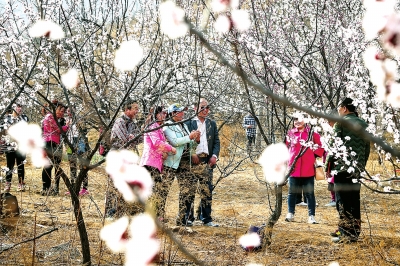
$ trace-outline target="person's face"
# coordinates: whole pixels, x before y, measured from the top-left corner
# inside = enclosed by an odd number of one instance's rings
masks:
[[[337,109],[339,115],[341,116],[345,115],[347,109],[345,109],[347,108],[343,106],[339,106]]]
[[[164,122],[166,117],[166,112],[162,111],[163,112],[159,112],[156,116],[157,120],[160,124]]]
[[[22,106],[19,106],[17,105],[15,110],[18,115],[22,114]]]
[[[209,109],[208,102],[206,101],[202,101],[202,103],[201,101],[197,110],[199,118],[200,117],[206,118],[208,116],[210,108]]]
[[[67,111],[67,115],[70,117],[72,117],[72,113],[70,108],[68,108]]]
[[[57,118],[62,118],[64,117],[65,109],[64,107],[60,107],[56,109],[56,114]]]
[[[174,112],[173,115],[173,120],[178,122],[183,120],[184,116],[184,111],[177,111],[179,112]]]
[[[305,126],[304,120],[299,120],[298,118],[294,118],[294,127],[295,127],[300,130],[304,129],[304,124]]]
[[[131,105],[131,108],[126,110],[126,115],[130,118],[132,119],[135,118],[139,111],[139,105],[136,103],[135,103]]]

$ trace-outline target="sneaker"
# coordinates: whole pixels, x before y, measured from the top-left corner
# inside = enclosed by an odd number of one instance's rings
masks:
[[[219,227],[219,224],[216,224],[212,222],[207,222],[209,223],[205,223],[204,226],[213,227]]]
[[[358,240],[357,238],[349,236],[343,235],[344,236],[340,236],[334,237],[330,240],[334,243],[343,243],[347,244],[357,242]]]
[[[331,201],[331,202],[325,205],[325,207],[336,207],[336,202],[335,201]]]
[[[25,190],[25,183],[19,183],[17,187],[17,191],[20,192],[18,191],[24,192]]]
[[[301,203],[297,203],[296,206],[308,206],[307,203],[303,202],[299,202]]]
[[[317,220],[316,222],[314,215],[310,215],[308,221],[309,224],[317,224]]]
[[[6,193],[10,192],[11,184],[11,182],[6,182],[5,185],[4,189],[4,193]]]
[[[289,222],[293,222],[294,220],[294,214],[290,213],[288,213],[285,219],[285,221]]]
[[[193,226],[193,222],[191,221],[187,221],[186,223],[184,222],[177,222],[176,225],[179,226],[192,227]]]
[[[84,188],[83,187],[79,193],[79,196],[84,196],[89,194],[89,191],[86,189]]]
[[[49,195],[54,196],[58,196],[59,194],[59,192],[58,188],[55,188],[51,189],[48,193]]]

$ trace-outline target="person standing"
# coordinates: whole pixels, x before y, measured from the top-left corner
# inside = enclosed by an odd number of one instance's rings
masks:
[[[310,127],[304,123],[305,115],[301,113],[296,113],[293,118],[294,126],[288,133],[286,137],[286,144],[289,150],[290,156],[288,168],[292,170],[289,176],[288,205],[288,212],[285,221],[290,222],[294,221],[295,208],[297,195],[303,192],[307,200],[308,212],[308,223],[312,224],[316,224],[315,215],[316,202],[314,192],[315,166],[314,168],[315,158],[323,156],[324,150],[321,146],[320,135],[317,133],[312,131]]]
[[[244,117],[242,125],[244,129],[245,127],[246,132],[246,136],[248,141],[247,144],[247,151],[250,152],[252,148],[252,145],[255,145],[256,131],[256,123],[255,119],[250,112]]]
[[[169,106],[168,111],[169,118],[165,124],[167,125],[164,129],[164,133],[169,143],[176,148],[176,154],[168,154],[168,156],[164,162],[164,170],[162,186],[160,190],[161,203],[160,208],[164,213],[165,202],[172,184],[176,175],[179,187],[179,202],[178,213],[176,221],[176,225],[181,226],[192,226],[194,218],[193,213],[193,206],[195,195],[197,182],[197,178],[190,170],[190,154],[194,141],[199,141],[200,133],[199,131],[194,131],[190,132],[186,124],[182,123],[187,107],[184,107],[177,103],[175,103]]]
[[[156,214],[160,221],[164,221],[165,217],[164,216],[165,200],[163,194],[165,194],[163,190],[163,180],[161,173],[163,170],[163,162],[164,160],[163,155],[164,153],[173,155],[176,154],[176,149],[168,143],[161,127],[165,121],[167,113],[162,106],[158,106],[150,111],[151,120],[147,128],[148,132],[144,134],[144,145],[140,165],[145,167],[150,173],[154,182],[153,200],[155,207]]]
[[[25,173],[24,162],[26,158],[26,154],[21,154],[16,146],[15,142],[11,141],[10,137],[6,137],[5,145],[4,150],[6,155],[6,159],[7,165],[8,170],[6,174],[6,181],[5,185],[4,192],[10,192],[11,187],[12,175],[14,169],[15,163],[17,166],[18,182],[17,191],[25,191],[25,183],[24,181],[25,177]],[[23,106],[18,103],[12,113],[7,115],[5,119],[5,123],[3,126],[4,129],[7,129],[13,125],[21,121],[29,122],[28,118],[23,112]]]
[[[123,149],[130,149],[137,150],[137,144],[143,140],[142,136],[133,141],[126,147],[124,148],[125,145],[140,134],[141,130],[136,121],[136,117],[139,111],[139,104],[134,100],[128,100],[123,106],[124,113],[118,118],[116,120],[111,130],[111,134],[110,138],[111,144],[111,149],[118,150]],[[124,214],[133,215],[143,210],[137,204],[130,204],[126,203],[121,194],[113,185],[109,177],[109,185],[111,188],[107,190],[106,197],[106,215],[108,218],[119,217],[123,216]]]
[[[87,150],[88,145],[87,142],[87,129],[83,125],[83,123],[76,123],[77,118],[74,113],[74,109],[70,106],[67,110],[67,124],[69,124],[69,129],[67,133],[67,138],[74,148],[74,153],[70,146],[66,146],[66,151],[68,158],[72,183],[75,183],[77,176],[79,166],[77,165],[81,163],[81,161],[78,157],[82,156]],[[89,195],[88,186],[88,176],[87,171],[83,179],[82,188],[79,192],[79,196]],[[69,190],[64,194],[70,195]]]
[[[215,121],[208,118],[210,108],[206,99],[201,98],[198,104],[195,105],[195,109],[197,117],[187,122],[188,130],[200,130],[200,142],[196,148],[196,154],[191,155],[191,161],[193,165],[206,164],[205,170],[200,174],[196,174],[199,181],[200,188],[199,190],[201,198],[197,212],[198,218],[202,221],[205,226],[218,227],[219,225],[213,222],[211,215],[212,209],[212,192],[214,188],[213,183],[213,170],[216,166],[216,164],[220,150],[220,143],[217,126]]]
[[[62,157],[62,148],[60,144],[61,138],[61,131],[66,132],[68,129],[68,125],[65,124],[64,114],[66,109],[64,105],[56,100],[52,101],[52,105],[55,109],[56,117],[53,116],[53,113],[49,112],[45,115],[43,122],[43,138],[45,142],[45,148],[49,158],[51,160],[51,164],[43,168],[42,175],[43,189],[42,187],[41,195],[47,195],[49,194],[54,196],[59,194],[59,184],[61,175],[60,166],[61,161]],[[53,166],[55,169],[55,183],[52,190],[50,190],[51,184],[51,173]]]
[[[329,143],[330,148],[336,150],[340,149],[342,152],[338,154],[329,153],[326,162],[326,166],[330,164],[330,171],[334,178],[334,189],[336,193],[336,207],[339,214],[338,230],[331,234],[335,238],[331,238],[333,242],[352,242],[357,241],[361,231],[360,191],[362,185],[358,182],[354,183],[352,179],[357,179],[364,170],[370,153],[370,143],[354,132],[340,123],[335,123],[333,130],[335,139],[332,139]],[[345,98],[339,105],[337,109],[340,116],[349,123],[365,130],[368,125],[363,119],[359,118],[354,104],[352,98]],[[337,145],[335,141],[338,137],[342,142],[341,147],[334,147]],[[346,148],[344,152],[343,146]]]

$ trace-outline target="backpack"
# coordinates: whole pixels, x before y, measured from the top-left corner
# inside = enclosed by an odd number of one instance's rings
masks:
[[[266,226],[267,225],[263,224],[259,226],[255,226],[251,225],[248,230],[247,233],[256,233],[259,235],[261,244],[257,247],[254,247],[250,249],[247,247],[242,246],[242,248],[246,251],[260,251],[262,248],[264,236],[264,234],[263,232]]]
[[[9,193],[1,193],[0,196],[0,216],[1,218],[8,217],[12,217],[19,216],[19,209],[18,202],[16,196],[13,195]]]

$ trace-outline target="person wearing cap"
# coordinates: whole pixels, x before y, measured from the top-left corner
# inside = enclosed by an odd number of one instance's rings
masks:
[[[155,205],[156,213],[160,220],[164,220],[164,211],[165,201],[162,201],[163,187],[161,175],[163,168],[163,153],[176,154],[176,149],[168,143],[164,134],[162,127],[165,121],[167,113],[161,105],[154,108],[151,108],[149,116],[151,117],[147,128],[146,129],[147,133],[144,134],[144,142],[143,153],[141,158],[140,165],[145,167],[150,172],[154,182],[153,200]]]
[[[199,139],[200,135],[199,131],[194,131],[190,132],[187,126],[182,121],[184,117],[184,112],[188,108],[175,103],[168,107],[168,119],[165,124],[167,125],[164,129],[164,133],[169,143],[176,148],[176,153],[174,154],[169,153],[168,156],[164,162],[163,189],[162,199],[161,203],[165,206],[166,199],[174,178],[176,175],[179,187],[179,200],[178,215],[176,221],[176,225],[181,226],[192,226],[194,218],[191,211],[196,191],[196,184],[197,180],[190,170],[190,152],[194,143]]]
[[[11,187],[12,175],[15,164],[17,165],[17,170],[18,178],[19,182],[17,187],[17,191],[25,191],[25,181],[24,183],[25,175],[24,162],[26,158],[26,154],[21,154],[15,144],[15,142],[11,142],[9,137],[4,137],[5,144],[2,148],[6,155],[7,168],[9,169],[6,175],[6,181],[5,185],[4,192],[10,192]],[[19,103],[15,105],[15,109],[8,114],[6,116],[4,120],[6,122],[2,125],[2,129],[6,130],[13,125],[21,121],[29,122],[29,118],[23,113],[23,106]]]
[[[293,116],[293,123],[294,127],[289,131],[286,137],[286,144],[289,150],[290,158],[288,164],[288,168],[291,169],[288,181],[289,186],[288,193],[288,213],[284,221],[290,222],[294,221],[295,208],[297,196],[303,192],[304,195],[307,200],[308,214],[308,223],[312,224],[316,224],[315,213],[316,204],[314,190],[315,168],[314,166],[316,157],[322,157],[324,152],[321,142],[319,134],[313,131],[306,123],[308,118],[306,114],[302,113],[295,113]]]
[[[338,229],[331,234],[333,242],[352,242],[357,241],[360,234],[361,228],[360,194],[361,184],[357,182],[353,182],[354,179],[358,179],[365,168],[370,152],[370,143],[354,132],[340,123],[335,123],[333,129],[334,136],[329,143],[330,151],[326,161],[325,167],[334,177],[334,188],[336,195],[336,207],[339,214]],[[363,119],[359,118],[354,104],[352,98],[345,98],[339,105],[337,109],[340,116],[349,123],[356,125],[365,130],[368,125]],[[343,144],[339,146],[335,140],[340,138]],[[335,154],[332,150],[342,151]]]
[[[218,227],[219,225],[213,222],[211,215],[212,209],[212,193],[214,188],[213,183],[213,170],[216,165],[220,150],[220,143],[217,126],[215,121],[208,118],[210,108],[206,99],[202,98],[195,105],[195,110],[197,115],[198,116],[187,122],[189,130],[200,130],[200,143],[197,145],[195,154],[192,155],[192,164],[196,165],[205,164],[206,166],[205,171],[202,171],[202,174],[197,174],[197,179],[198,177],[200,187],[199,188],[201,198],[200,203],[197,209],[197,217],[202,221],[205,226]]]

